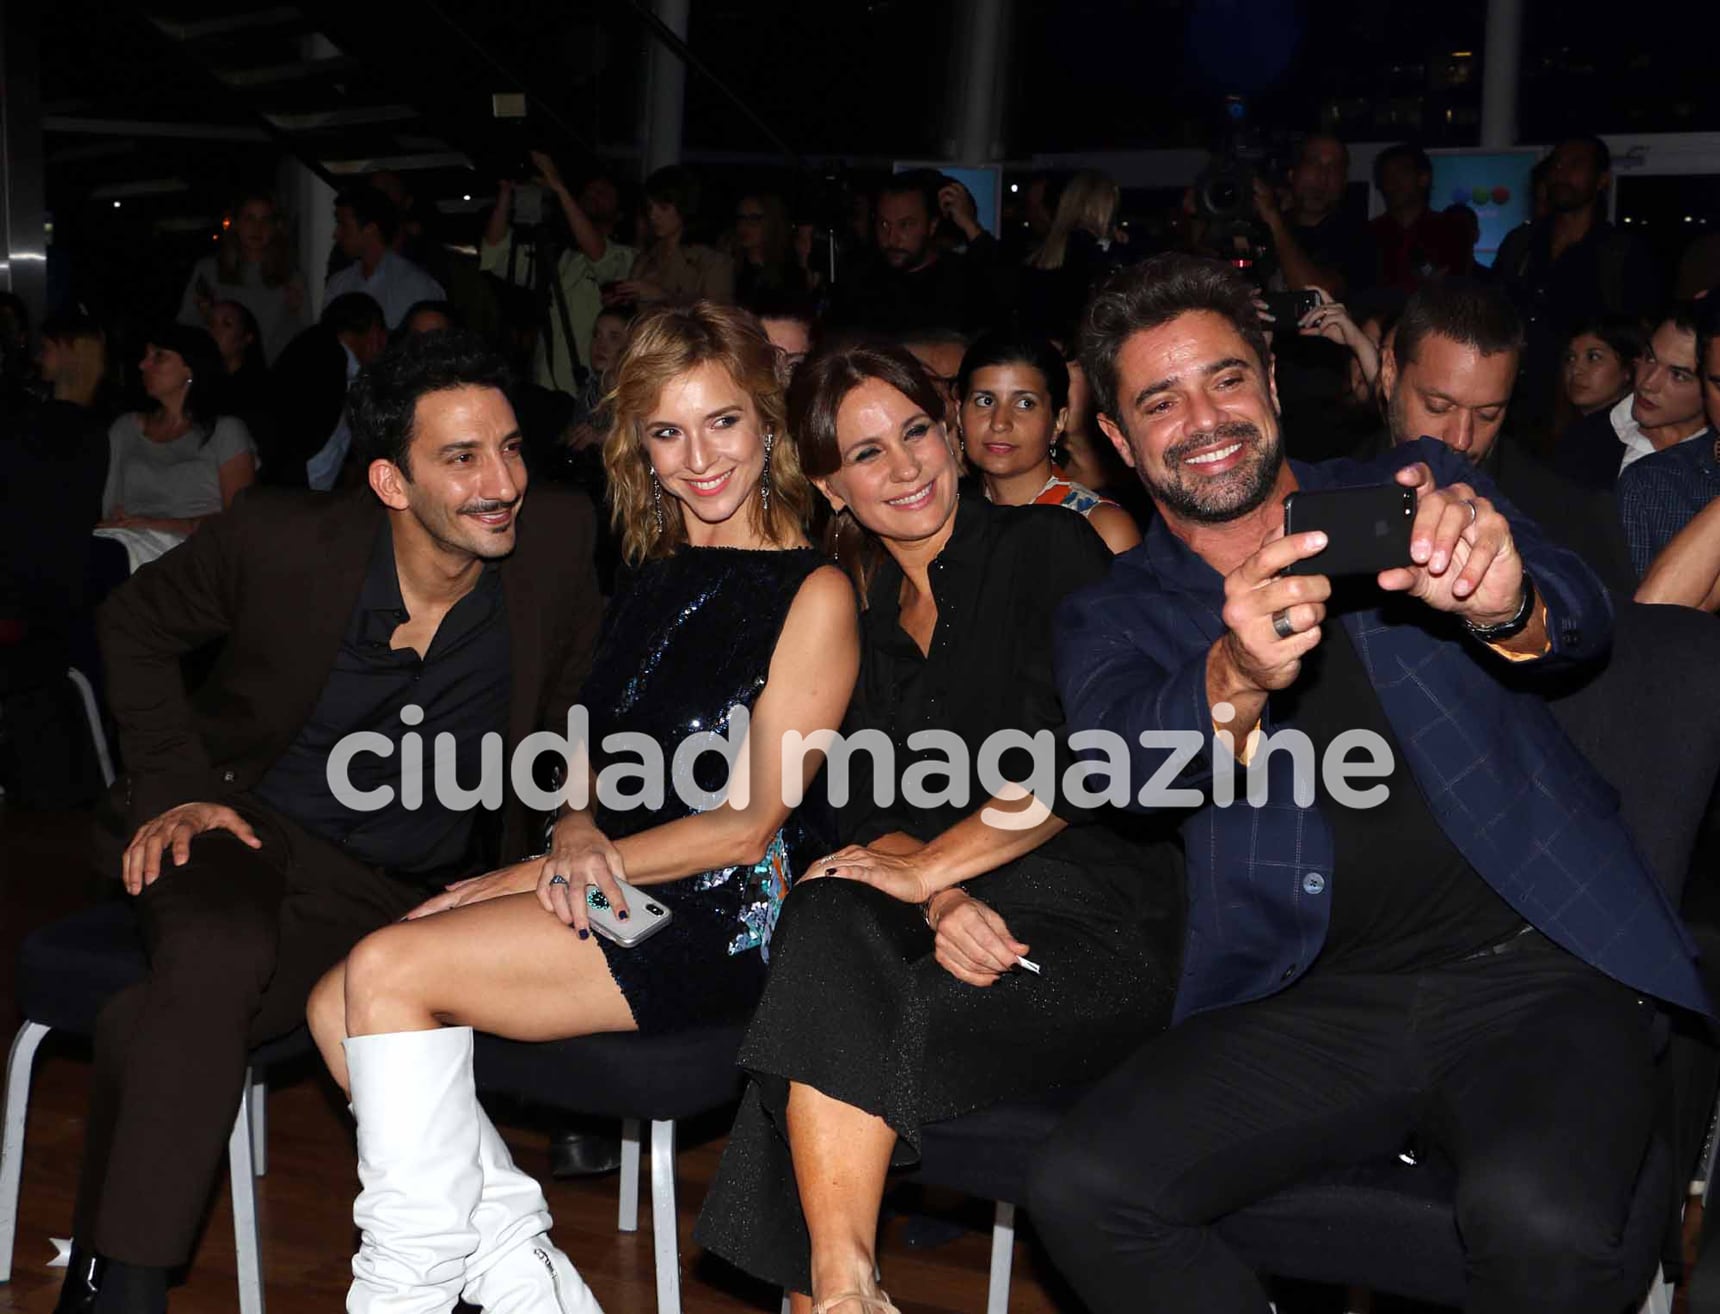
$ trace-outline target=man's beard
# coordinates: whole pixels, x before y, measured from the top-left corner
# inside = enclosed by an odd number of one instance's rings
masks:
[[[1240,518],[1261,506],[1274,488],[1285,458],[1280,435],[1268,439],[1254,423],[1235,420],[1191,436],[1166,449],[1163,458],[1166,473],[1162,481],[1148,474],[1144,462],[1141,466],[1141,479],[1156,502],[1181,518],[1203,524],[1221,524]],[[1242,441],[1252,457],[1218,478],[1191,485],[1183,481],[1182,455],[1214,444],[1215,440]]]

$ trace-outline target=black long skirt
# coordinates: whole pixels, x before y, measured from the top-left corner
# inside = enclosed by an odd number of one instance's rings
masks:
[[[1030,855],[965,887],[996,910],[1043,970],[1039,977],[1017,969],[984,989],[959,982],[933,957],[934,939],[917,909],[858,882],[824,878],[798,886],[787,898],[773,941],[769,978],[739,1058],[750,1077],[731,1137],[695,1233],[700,1244],[758,1277],[793,1290],[810,1291],[808,1238],[785,1133],[789,1082],[799,1082],[884,1119],[898,1135],[894,1165],[917,1162],[920,1127],[997,1103],[1038,1096],[1057,1086],[1094,1081],[1169,1022],[1175,968],[1161,943],[1064,862]]]

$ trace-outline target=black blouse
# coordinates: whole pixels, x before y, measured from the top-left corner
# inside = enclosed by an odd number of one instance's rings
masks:
[[[1116,811],[1080,809],[1063,798],[1063,774],[1074,760],[1052,671],[1053,613],[1066,595],[1104,577],[1112,554],[1084,517],[1055,506],[996,506],[978,495],[961,495],[950,539],[929,570],[938,617],[925,655],[898,622],[902,570],[887,558],[871,583],[862,624],[861,671],[842,731],[846,740],[865,730],[882,731],[894,745],[896,775],[892,802],[875,797],[871,754],[851,752],[848,799],[835,799],[843,842],[864,844],[897,830],[927,842],[983,806],[992,793],[979,780],[980,746],[995,731],[1050,732],[1056,776],[1055,813],[1072,823],[1034,852],[1039,857],[1068,863],[1139,908],[1144,884],[1162,885],[1163,854],[1146,855],[1140,823]],[[928,730],[953,732],[966,748],[966,778],[954,781],[943,767],[952,755],[936,745],[909,746],[909,736]],[[949,794],[963,784],[967,796],[924,808],[907,805],[901,792],[916,763],[933,764],[920,783],[934,794]],[[1032,765],[1025,748],[1004,752],[1000,764],[1004,777],[1026,781]],[[1147,897],[1161,903],[1162,889]]]

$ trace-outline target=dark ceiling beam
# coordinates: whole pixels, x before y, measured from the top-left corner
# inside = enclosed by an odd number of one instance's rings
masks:
[[[135,137],[173,138],[191,140],[248,142],[264,142],[272,140],[271,135],[263,129],[251,126],[189,123],[47,115],[42,120],[43,131],[53,133]]]

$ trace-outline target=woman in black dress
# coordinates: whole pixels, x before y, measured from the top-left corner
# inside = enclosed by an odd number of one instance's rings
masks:
[[[494,1314],[595,1314],[596,1303],[564,1255],[547,1239],[548,1211],[535,1180],[519,1172],[474,1097],[472,1028],[531,1042],[613,1031],[657,1032],[746,1016],[762,988],[768,946],[789,873],[808,847],[783,798],[805,786],[820,758],[807,754],[801,780],[784,780],[783,737],[834,730],[848,701],[858,663],[855,596],[846,578],[807,543],[801,527],[811,495],[787,432],[773,349],[750,316],[708,303],[651,311],[635,326],[619,366],[605,466],[628,575],[613,604],[580,702],[587,708],[596,804],[562,811],[543,854],[458,884],[364,941],[318,985],[309,1005],[312,1030],[332,1073],[352,1094],[363,1186],[354,1214],[362,1233],[348,1309],[378,1314],[450,1308],[457,1296]],[[651,737],[666,768],[688,735],[735,729],[748,787],[719,798],[727,768],[714,752],[693,762],[693,789],[663,779],[660,800],[629,808],[621,795],[641,795],[638,770],[606,786],[607,769],[646,759],[607,740],[622,730]],[[590,935],[588,909],[608,904],[627,918],[619,877],[670,907],[670,923],[629,950]]]
[[[830,789],[845,847],[817,861],[785,905],[767,985],[740,1057],[752,1079],[697,1235],[707,1247],[796,1294],[797,1309],[867,1314],[894,1309],[874,1284],[873,1240],[888,1166],[915,1160],[921,1125],[1101,1074],[1169,1020],[1182,891],[1173,850],[1141,841],[1065,800],[1060,785],[1072,760],[1051,673],[1052,618],[1061,597],[1106,573],[1111,554],[1084,519],[1053,507],[1005,507],[956,491],[959,472],[936,391],[911,357],[894,348],[851,346],[813,359],[795,376],[790,407],[807,470],[836,513],[830,541],[863,592],[861,674],[843,733],[880,732],[894,744],[899,773],[885,783],[861,750],[849,754],[846,799],[833,754]],[[1007,751],[992,772],[981,744],[999,730],[1040,738],[1030,767],[1025,749]],[[955,736],[968,760],[942,746],[905,751],[909,735],[930,730]]]

